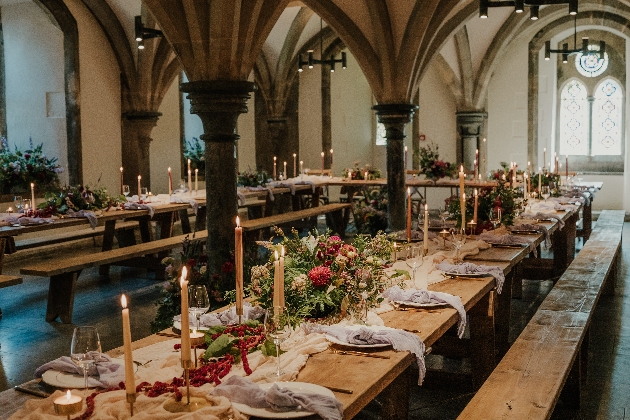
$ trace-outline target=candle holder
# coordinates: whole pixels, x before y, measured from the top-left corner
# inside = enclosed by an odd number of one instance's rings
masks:
[[[439,234],[443,239],[443,248],[446,249],[446,245],[445,243],[446,239],[450,234],[450,232],[445,228],[443,228],[439,233]]]
[[[192,367],[192,360],[182,360],[181,365],[184,370],[184,374],[186,386],[186,400],[178,401],[174,398],[169,399],[163,404],[163,408],[167,411],[172,413],[193,412],[211,404],[205,398],[197,397],[190,397],[190,390],[189,371]]]
[[[200,336],[191,334],[190,341],[193,348],[195,361],[194,364],[196,369],[198,367],[197,348],[199,346],[203,345],[205,342],[205,335],[201,332]]]
[[[82,397],[78,396],[70,395],[66,395],[58,398],[54,400],[54,408],[55,414],[60,415],[66,415],[68,420],[69,420],[71,415],[73,415],[81,411],[83,407],[83,401]]]
[[[136,400],[136,396],[135,392],[131,394],[126,394],[126,400],[129,404],[130,410],[130,416],[133,416],[134,414],[133,406]]]
[[[470,231],[470,236],[475,235],[477,222],[471,221],[467,223],[468,227]]]

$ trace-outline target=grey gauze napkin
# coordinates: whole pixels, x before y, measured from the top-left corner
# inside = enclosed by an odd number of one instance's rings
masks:
[[[146,210],[149,212],[149,216],[152,218],[154,214],[155,210],[154,207],[147,204],[142,204],[134,202],[128,202],[124,204],[124,208],[127,210]]]
[[[69,209],[66,215],[69,217],[74,217],[78,218],[83,217],[87,218],[92,229],[95,229],[98,223],[97,218],[94,212],[86,210],[73,211],[72,209]]]
[[[171,203],[176,203],[189,204],[193,210],[193,213],[196,215],[198,211],[199,205],[197,201],[193,199],[184,199],[180,197],[173,195],[169,198]]]
[[[396,351],[408,351],[416,356],[419,369],[419,375],[418,384],[422,385],[426,370],[424,359],[425,347],[423,342],[417,335],[404,331],[396,329],[387,329],[375,330],[364,327],[357,329],[351,329],[338,326],[327,326],[315,324],[307,329],[307,333],[321,333],[330,335],[345,343],[358,345],[381,344],[390,344]]]
[[[526,238],[517,237],[509,234],[498,235],[491,232],[485,232],[479,235],[478,234],[478,239],[482,240],[488,243],[498,245],[517,245],[526,244],[529,246],[530,250],[535,252],[535,248],[532,241]]]
[[[430,291],[426,290],[410,289],[404,290],[398,286],[393,286],[381,294],[390,301],[406,302],[419,304],[436,303],[448,304],[457,310],[459,315],[458,330],[458,335],[460,339],[463,336],[466,324],[466,312],[459,296],[455,296],[447,293]]]
[[[494,266],[477,265],[473,263],[467,262],[460,264],[452,264],[444,261],[434,266],[439,270],[450,273],[465,274],[488,274],[495,278],[497,293],[501,293],[503,284],[505,280],[504,274],[500,267]]]
[[[521,224],[517,225],[513,225],[510,229],[512,231],[524,231],[537,232],[543,234],[544,241],[546,246],[550,246],[551,245],[550,241],[550,237],[547,229],[544,225],[526,224]]]
[[[558,215],[551,213],[546,213],[538,212],[536,213],[525,213],[521,214],[521,217],[527,219],[549,219],[553,221],[557,221],[559,225],[559,229],[562,230],[564,226],[564,221],[562,221]]]
[[[6,221],[11,224],[19,224],[23,226],[31,225],[35,225],[47,223],[53,223],[54,220],[51,218],[31,217],[23,216],[18,217],[10,217],[6,218]]]
[[[280,412],[293,410],[298,406],[305,411],[315,413],[325,420],[342,420],[343,406],[341,402],[334,397],[313,393],[296,393],[290,390],[279,388],[277,384],[273,384],[266,392],[248,379],[234,375],[219,385],[211,392],[215,395],[223,396],[234,402],[245,404],[253,408],[267,408],[273,411]]]
[[[96,365],[91,367],[88,371],[88,386],[93,387],[95,386],[103,388],[115,387],[125,380],[125,375],[123,367],[119,363],[113,362],[109,355],[101,354]],[[73,362],[69,356],[63,356],[37,368],[35,371],[35,377],[41,377],[45,371],[52,369],[63,372],[74,373],[79,375],[83,375],[82,369]]]
[[[200,326],[207,327],[222,325],[236,324],[238,321],[238,317],[236,314],[236,309],[234,306],[229,309],[219,313],[209,313],[201,315],[200,320]],[[248,302],[244,302],[243,307],[243,313],[242,320],[259,320],[264,316],[265,310],[258,306],[253,306]],[[196,320],[194,317],[190,317],[190,327],[196,327]],[[173,317],[173,321],[181,322],[181,315],[177,315]]]

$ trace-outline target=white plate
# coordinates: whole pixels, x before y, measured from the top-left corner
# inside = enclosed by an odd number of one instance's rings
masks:
[[[285,419],[306,417],[314,414],[311,412],[299,410],[282,412],[277,412],[265,409],[254,408],[242,403],[234,403],[231,404],[243,414],[264,418],[272,418]],[[334,398],[334,394],[331,390],[315,384],[300,382],[277,382],[277,385],[281,388],[285,388],[297,393],[312,393],[326,395]],[[259,385],[262,390],[268,390],[274,383],[265,383]]]
[[[330,342],[344,347],[353,348],[382,348],[389,347],[392,345],[388,343],[376,344],[352,344],[344,342],[331,335],[325,334],[325,338]],[[393,329],[388,327],[382,326],[373,326],[356,325],[352,325],[343,327],[352,330],[357,330],[361,328],[365,328],[374,330],[378,330]]]
[[[82,375],[54,370],[50,369],[43,373],[42,378],[43,382],[47,384],[58,388],[69,389],[84,389],[84,379],[83,375]],[[119,369],[124,369],[123,363],[119,363],[122,367]],[[93,386],[89,388],[94,388]]]
[[[394,301],[394,303],[398,304],[405,307],[420,308],[428,308],[444,306],[450,306],[446,303],[439,303],[435,302],[425,303],[418,303],[406,301]]]
[[[173,328],[181,332],[181,322],[179,321],[173,321]],[[208,330],[209,327],[208,327],[201,325],[198,331],[204,331]],[[190,329],[192,330],[192,325]]]
[[[491,277],[492,275],[488,273],[470,273],[462,274],[454,272],[445,272],[443,273],[447,276],[462,277],[469,277],[473,278],[484,277]]]

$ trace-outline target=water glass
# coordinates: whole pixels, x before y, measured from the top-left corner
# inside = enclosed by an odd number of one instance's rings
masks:
[[[129,196],[130,192],[130,186],[128,185],[123,185],[122,188],[122,192],[125,197]]]
[[[19,212],[23,207],[23,200],[21,196],[14,196],[14,206],[16,210],[16,212]]]
[[[90,326],[75,327],[72,339],[70,353],[72,361],[82,369],[84,377],[84,387],[86,391],[88,388],[88,371],[101,358],[101,347],[100,338],[96,327]]]
[[[188,287],[189,307],[189,313],[196,318],[196,327],[198,331],[200,327],[200,316],[204,314],[209,310],[210,306],[210,302],[206,287],[203,285],[192,285]]]
[[[267,339],[271,340],[275,344],[276,351],[277,367],[274,375],[278,378],[284,374],[281,368],[280,357],[280,344],[289,337],[291,330],[287,309],[284,307],[276,307],[265,310],[264,328]]]
[[[456,250],[456,254],[455,261],[456,263],[460,263],[461,261],[459,257],[460,250],[466,242],[466,236],[465,229],[461,228],[453,229],[452,228],[451,232],[453,243]]]
[[[146,187],[141,187],[141,194],[140,199],[145,200],[147,199],[148,193],[148,188]]]
[[[408,267],[412,270],[412,280],[415,287],[416,285],[416,272],[419,267],[423,264],[423,246],[416,244],[411,244],[408,246],[407,257],[405,262]],[[426,287],[423,288],[426,289]]]

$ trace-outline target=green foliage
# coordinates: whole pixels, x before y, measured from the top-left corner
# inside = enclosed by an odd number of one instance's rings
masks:
[[[237,185],[244,187],[250,187],[265,186],[270,179],[271,178],[267,172],[263,170],[256,171],[247,171],[239,172],[237,176]]]
[[[483,188],[478,190],[478,213],[477,232],[481,232],[484,229],[490,229],[492,226],[489,222],[490,211],[495,211],[500,208],[502,213],[501,222],[505,225],[512,225],[514,217],[515,197],[515,191],[502,183],[499,183],[495,188]],[[448,207],[452,217],[457,220],[457,226],[461,228],[461,210],[459,197],[451,197],[448,201]],[[466,191],[466,220],[469,221],[473,219],[474,211],[474,196],[472,191]]]
[[[446,177],[452,177],[456,174],[457,168],[457,164],[446,162],[439,158],[439,146],[431,144],[421,147],[414,151],[414,161],[420,169],[420,171],[426,175],[427,179],[431,179],[435,180]]]
[[[125,196],[110,197],[107,193],[107,189],[103,187],[92,189],[88,186],[63,186],[60,190],[44,193],[45,201],[37,206],[45,213],[51,214],[65,214],[70,210],[76,211],[83,210],[88,210],[92,211],[106,209],[117,205],[126,201]]]
[[[364,199],[354,204],[353,211],[353,215],[356,229],[359,234],[366,234],[375,235],[380,231],[385,231],[388,225],[387,212],[387,205],[388,203],[386,187],[375,187],[371,188],[364,188],[363,193]]]
[[[183,144],[184,148],[183,154],[185,159],[191,159],[191,170],[194,172],[195,169],[199,169],[199,176],[205,176],[205,143],[194,136],[191,141],[184,140]]]
[[[42,150],[43,143],[34,148],[31,140],[29,149],[22,151],[15,146],[13,152],[10,148],[7,139],[3,137],[0,139],[2,147],[0,150],[0,183],[3,193],[14,193],[30,191],[30,184],[33,182],[38,190],[48,191],[58,187],[59,183],[58,173],[62,172],[63,168],[56,164],[58,158],[47,158]]]
[[[342,177],[348,177],[352,180],[366,180],[366,172],[368,179],[377,179],[381,177],[381,172],[379,169],[371,167],[368,163],[362,168],[359,167],[359,163],[357,160],[354,164],[353,168],[345,168]]]

